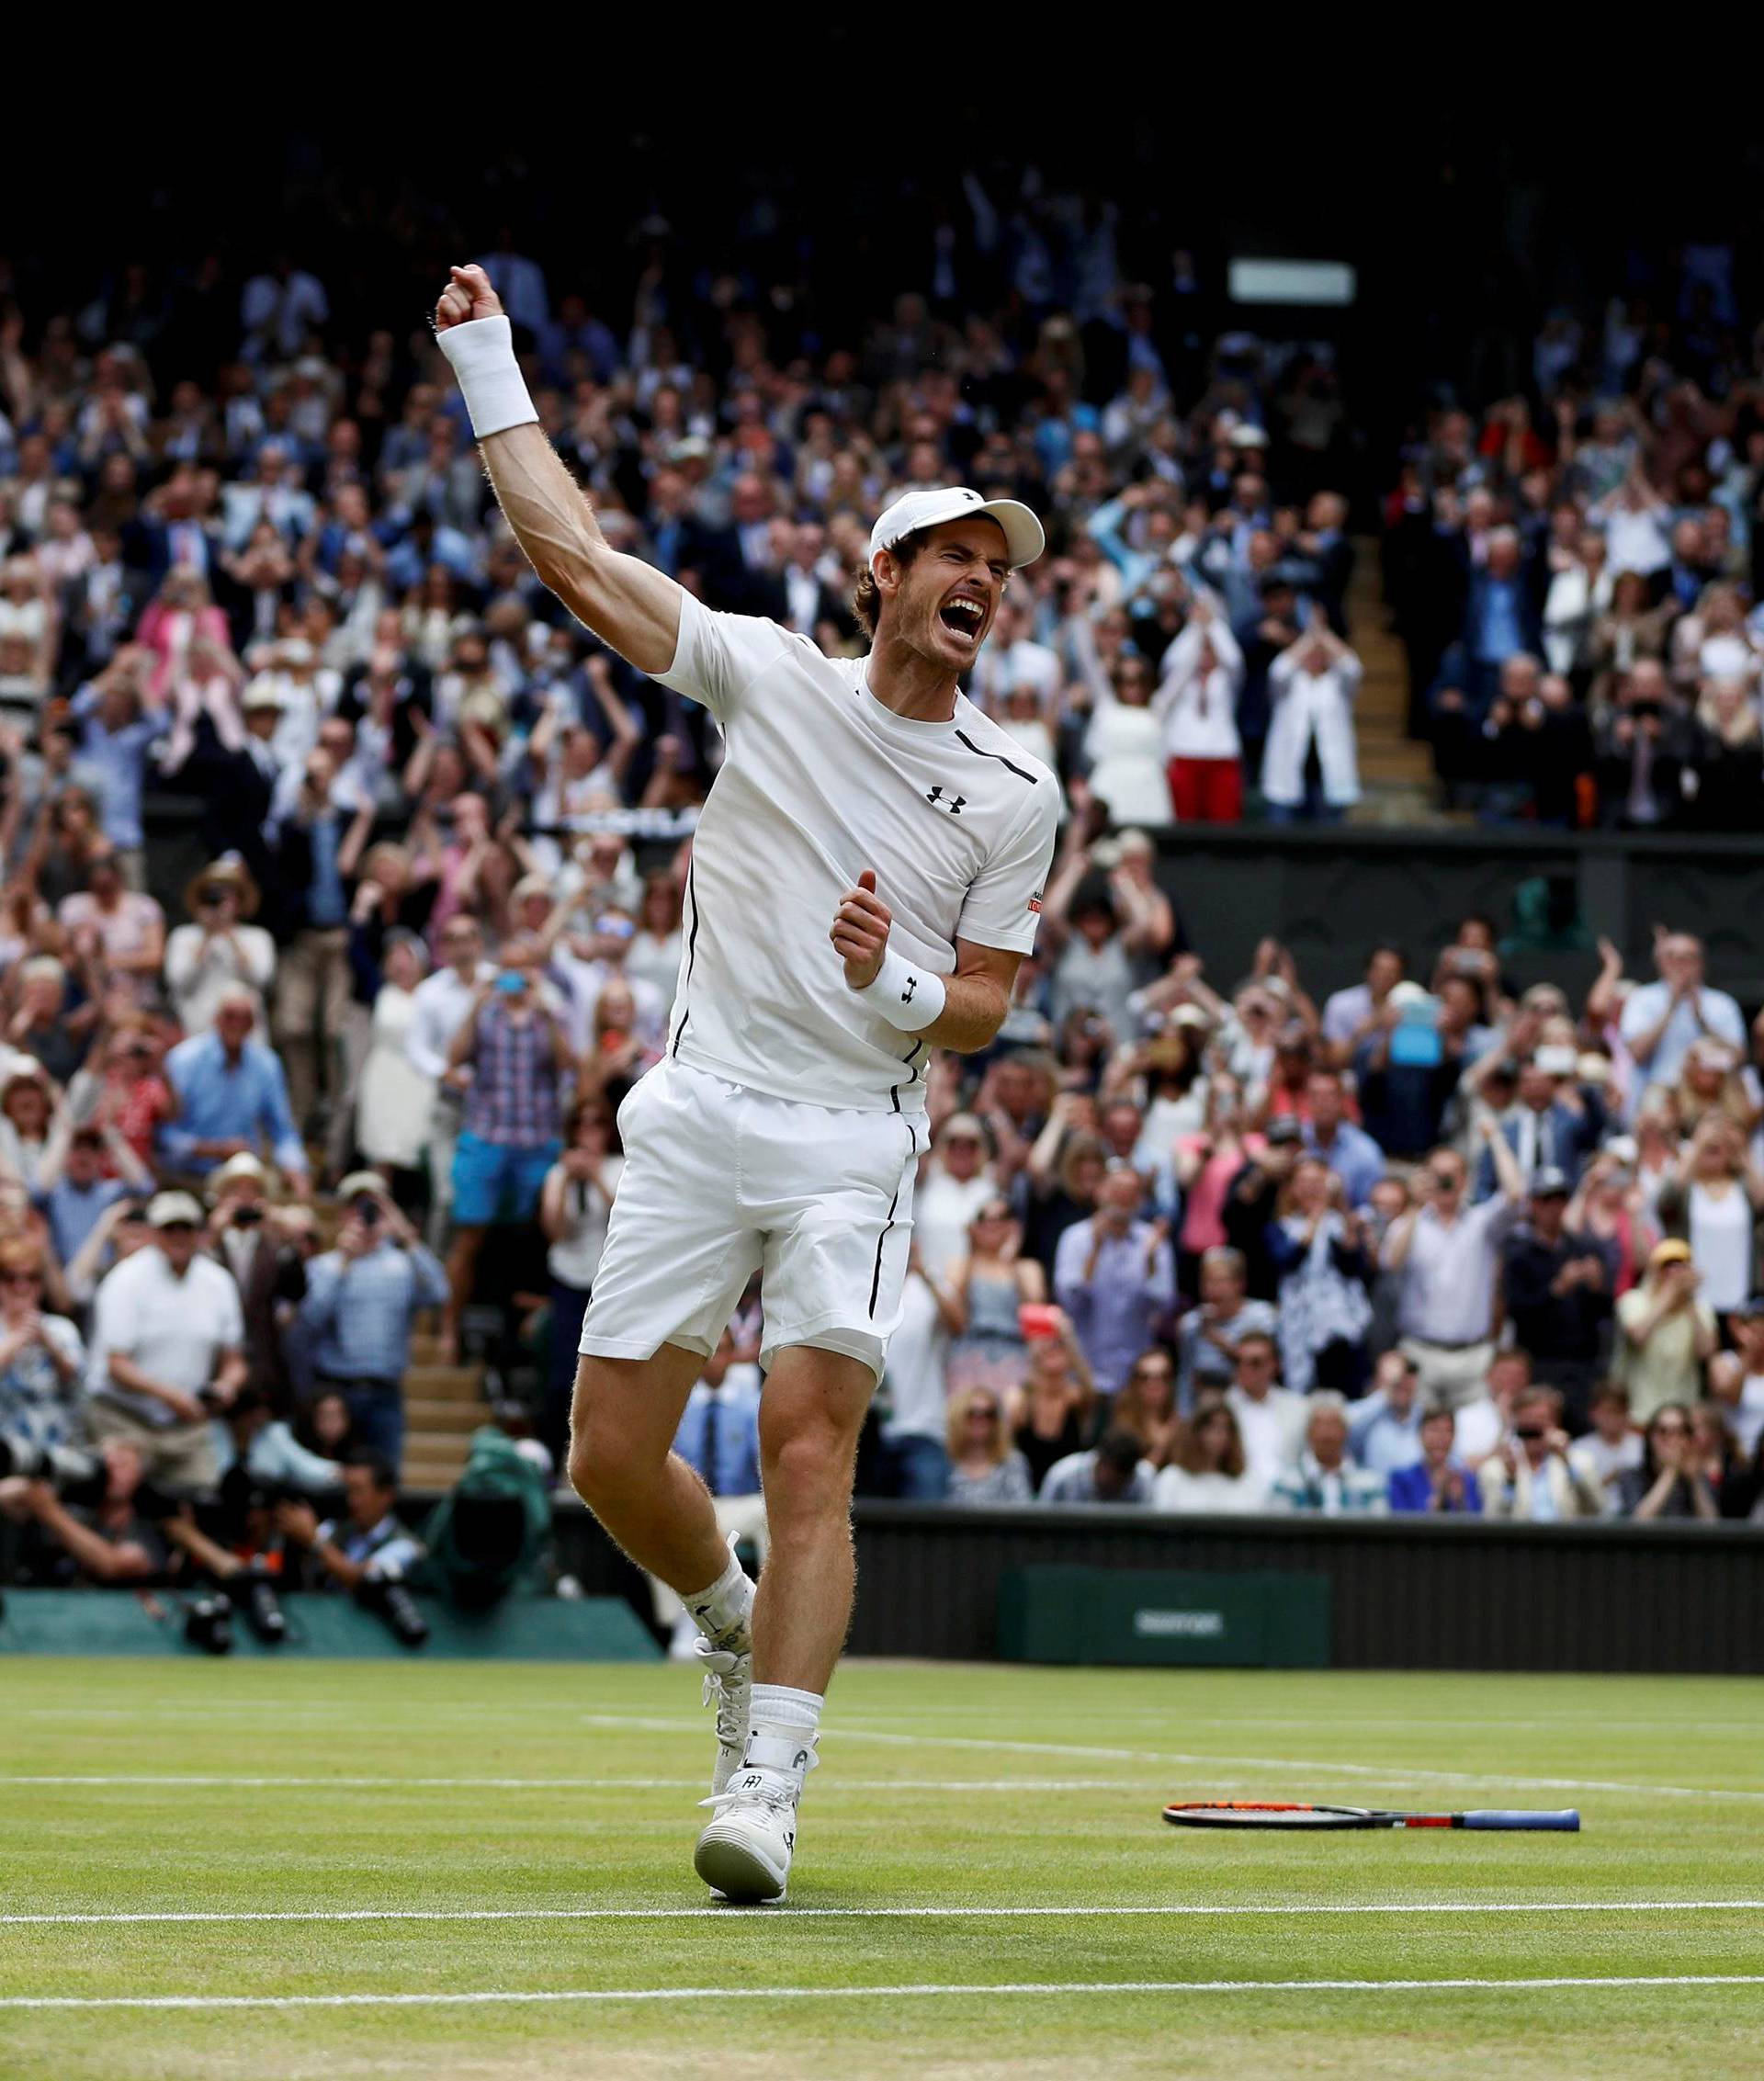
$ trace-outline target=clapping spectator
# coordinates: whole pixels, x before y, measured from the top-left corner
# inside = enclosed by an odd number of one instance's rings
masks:
[[[1249,1474],[1265,1491],[1295,1464],[1305,1438],[1307,1417],[1307,1398],[1279,1385],[1278,1351],[1272,1335],[1251,1331],[1238,1340],[1236,1377],[1226,1397],[1238,1427]]]
[[[548,1243],[548,1264],[551,1282],[547,1419],[541,1440],[561,1465],[582,1324],[605,1240],[612,1205],[624,1167],[612,1115],[602,1103],[578,1102],[564,1118],[562,1155],[545,1175],[537,1216]]]
[[[1174,1265],[1165,1223],[1140,1219],[1143,1188],[1137,1173],[1125,1164],[1112,1164],[1099,1192],[1098,1211],[1091,1219],[1075,1224],[1060,1238],[1055,1264],[1055,1295],[1072,1321],[1101,1395],[1112,1397],[1122,1384],[1135,1356],[1152,1341],[1155,1324],[1174,1305]]]
[[[1162,744],[1175,818],[1180,823],[1238,823],[1242,816],[1241,748],[1236,710],[1243,676],[1243,655],[1228,624],[1205,594],[1196,598],[1188,623],[1163,657],[1162,676],[1151,706],[1162,727]]]
[[[1679,1080],[1687,1052],[1699,1038],[1708,1034],[1743,1051],[1747,1031],[1738,1007],[1732,997],[1709,986],[1705,979],[1703,945],[1690,933],[1663,933],[1657,937],[1654,955],[1659,980],[1634,988],[1624,1001],[1621,1021],[1621,1038],[1651,1085],[1673,1086]]]
[[[1504,1442],[1480,1470],[1488,1516],[1532,1521],[1553,1521],[1600,1516],[1603,1509],[1603,1496],[1568,1459],[1569,1437],[1561,1428],[1556,1399],[1548,1389],[1532,1388],[1519,1397],[1514,1403],[1511,1442]]]
[[[1093,1382],[1076,1340],[1063,1316],[1060,1335],[1031,1340],[1027,1375],[1016,1397],[1012,1436],[1014,1448],[1023,1455],[1036,1491],[1054,1465],[1082,1450],[1095,1403]]]
[[[1381,1257],[1386,1268],[1401,1276],[1396,1312],[1405,1351],[1418,1364],[1422,1398],[1458,1406],[1474,1397],[1490,1363],[1500,1248],[1514,1222],[1525,1188],[1511,1152],[1488,1117],[1481,1122],[1483,1138],[1493,1153],[1502,1191],[1478,1206],[1466,1206],[1467,1169],[1463,1158],[1449,1146],[1436,1149],[1428,1161],[1423,1182],[1426,1195],[1419,1206],[1396,1218],[1385,1237]]]
[[[208,1031],[224,993],[232,985],[249,990],[256,1005],[259,1038],[266,1030],[262,1007],[276,970],[276,947],[270,933],[249,922],[258,910],[260,897],[254,879],[242,861],[230,855],[215,862],[187,887],[184,901],[193,922],[175,927],[166,942],[164,962],[166,989],[187,1035]]]
[[[1306,631],[1272,663],[1267,680],[1272,710],[1263,757],[1261,786],[1270,821],[1277,824],[1306,820],[1334,823],[1360,798],[1352,707],[1363,670],[1358,658],[1329,628],[1322,608],[1314,606]]]
[[[1422,1454],[1421,1429],[1428,1412],[1419,1397],[1419,1370],[1411,1357],[1400,1351],[1387,1351],[1381,1355],[1374,1367],[1371,1392],[1351,1407],[1349,1451],[1357,1464],[1375,1473],[1389,1474],[1413,1465]]]
[[[1238,1344],[1250,1331],[1272,1334],[1277,1327],[1277,1312],[1270,1301],[1247,1298],[1247,1269],[1242,1253],[1227,1246],[1206,1250],[1200,1258],[1200,1303],[1182,1317],[1176,1335],[1178,1406],[1184,1417],[1192,1414],[1199,1391],[1204,1386],[1224,1389],[1236,1376]]]
[[[1751,1158],[1743,1131],[1724,1114],[1711,1111],[1704,1115],[1682,1152],[1674,1173],[1659,1195],[1657,1209],[1664,1227],[1688,1239],[1703,1298],[1720,1318],[1744,1304],[1758,1284],[1757,1224],[1764,1208],[1764,1175]]]
[[[1007,1200],[996,1194],[980,1205],[970,1227],[968,1253],[950,1269],[945,1289],[956,1308],[959,1322],[947,1356],[947,1382],[952,1396],[978,1385],[1002,1395],[1023,1374],[1026,1345],[1020,1311],[1046,1304],[1046,1277],[1040,1263],[1022,1254],[1022,1232]]]
[[[1387,1496],[1390,1510],[1400,1513],[1480,1514],[1483,1499],[1476,1475],[1456,1456],[1453,1448],[1456,1421],[1450,1408],[1437,1404],[1421,1413],[1419,1440],[1421,1456],[1414,1464],[1393,1469],[1388,1476]]]
[[[1135,1362],[1112,1407],[1109,1416],[1112,1427],[1131,1432],[1140,1442],[1142,1456],[1155,1468],[1165,1466],[1182,1422],[1177,1408],[1174,1365],[1170,1352],[1159,1345],[1141,1354]]]
[[[1363,1385],[1369,1363],[1365,1340],[1373,1316],[1367,1289],[1373,1273],[1362,1216],[1345,1204],[1341,1179],[1318,1158],[1306,1157],[1295,1167],[1284,1195],[1284,1209],[1269,1236],[1269,1250],[1281,1277],[1278,1296],[1279,1335],[1284,1381],[1293,1391],[1305,1395],[1317,1385],[1356,1394]]]
[[[1614,1382],[1606,1382],[1593,1394],[1590,1406],[1591,1429],[1573,1442],[1567,1453],[1574,1469],[1600,1493],[1608,1515],[1619,1510],[1618,1487],[1621,1477],[1642,1465],[1644,1441],[1630,1420],[1630,1403],[1627,1389]]]
[[[1616,1487],[1618,1507],[1622,1514],[1638,1521],[1689,1518],[1712,1522],[1720,1515],[1715,1497],[1695,1458],[1691,1409],[1682,1402],[1669,1401],[1655,1409],[1645,1429],[1642,1464],[1619,1475]]]
[[[308,1193],[308,1161],[289,1109],[287,1086],[280,1061],[268,1047],[249,1038],[256,1017],[256,1001],[246,986],[229,984],[218,1001],[212,1030],[184,1040],[166,1057],[165,1069],[178,1103],[176,1116],[159,1127],[160,1147],[173,1168],[203,1178],[218,1164],[241,1152],[258,1153],[265,1142],[296,1198]]]
[[[1587,1235],[1571,1232],[1565,1224],[1569,1200],[1568,1180],[1559,1169],[1535,1171],[1530,1185],[1529,1218],[1506,1243],[1502,1288],[1506,1309],[1520,1345],[1531,1355],[1536,1379],[1559,1390],[1576,1430],[1584,1427],[1601,1352],[1602,1333],[1612,1306],[1613,1267],[1610,1253]]]
[[[62,1455],[84,1442],[84,1423],[80,1391],[84,1348],[76,1327],[62,1316],[44,1312],[45,1286],[42,1253],[29,1241],[19,1239],[0,1244],[0,1473],[14,1463],[62,1465]]]

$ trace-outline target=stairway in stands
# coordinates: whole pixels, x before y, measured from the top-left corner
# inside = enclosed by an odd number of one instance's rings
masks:
[[[438,1334],[419,1332],[412,1340],[411,1362],[403,1383],[407,1427],[401,1480],[406,1490],[438,1491],[451,1487],[464,1467],[470,1432],[493,1419],[484,1395],[484,1368],[481,1363],[447,1364],[440,1362]]]
[[[1389,610],[1383,597],[1376,537],[1356,538],[1353,576],[1346,602],[1351,640],[1365,669],[1356,707],[1362,801],[1348,818],[1352,824],[1400,826],[1442,822],[1430,749],[1405,734],[1408,695],[1407,658],[1401,643],[1388,627]]]

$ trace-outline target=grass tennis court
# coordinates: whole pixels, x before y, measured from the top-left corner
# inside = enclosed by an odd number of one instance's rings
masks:
[[[1764,2031],[1764,1685],[1739,1680],[1117,1672],[854,1663],[840,1674],[785,1909],[707,1913],[689,1860],[711,1737],[691,1674],[669,1668],[17,1661],[0,1674],[0,2073],[12,2081],[576,2075],[1755,2075]],[[1579,1805],[1579,1837],[1415,1833],[1266,1838],[1173,1832],[1157,1817],[1170,1795],[1292,1796],[1404,1805]]]

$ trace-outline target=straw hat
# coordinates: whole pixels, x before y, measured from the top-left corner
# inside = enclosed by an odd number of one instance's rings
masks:
[[[213,885],[231,886],[238,894],[241,916],[247,919],[254,916],[260,905],[260,893],[254,879],[242,861],[235,856],[228,855],[212,863],[187,884],[184,895],[185,908],[193,915],[198,911],[202,892]]]

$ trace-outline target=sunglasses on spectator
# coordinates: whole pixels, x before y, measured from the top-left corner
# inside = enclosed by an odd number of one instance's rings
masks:
[[[41,1284],[40,1274],[25,1271],[7,1273],[0,1274],[0,1285],[28,1285],[34,1286]]]
[[[1547,1431],[1541,1428],[1529,1427],[1517,1429],[1515,1434],[1520,1440],[1529,1442],[1542,1441],[1548,1436]]]
[[[996,1405],[973,1405],[967,1412],[967,1420],[972,1421],[978,1419],[989,1421],[996,1420],[1000,1413]]]
[[[1684,1436],[1690,1434],[1690,1427],[1681,1421],[1675,1419],[1656,1424],[1654,1428],[1657,1435],[1678,1435]]]

